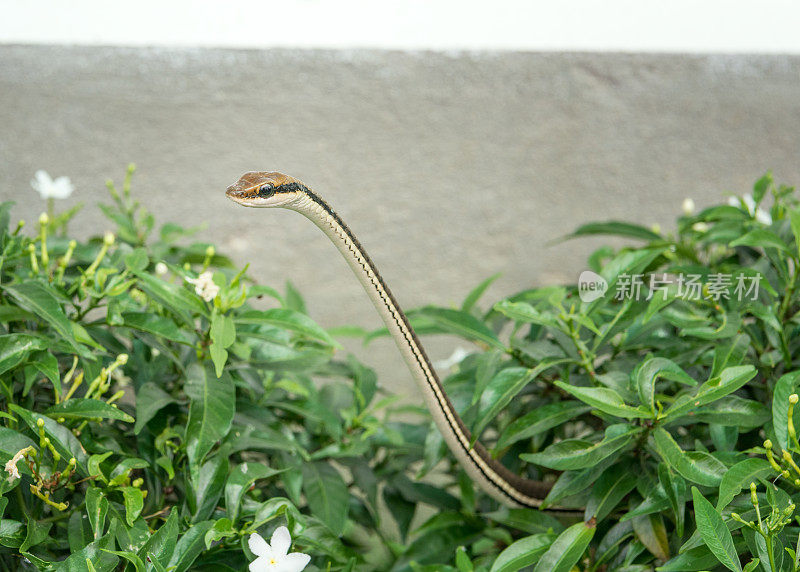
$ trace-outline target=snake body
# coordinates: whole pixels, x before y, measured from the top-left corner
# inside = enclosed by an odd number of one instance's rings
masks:
[[[327,203],[297,179],[275,172],[248,172],[227,189],[227,196],[236,203],[250,207],[281,207],[299,212],[316,224],[336,246],[350,266],[374,304],[401,352],[415,380],[421,389],[427,406],[447,445],[473,481],[480,485],[489,495],[510,506],[539,507],[551,488],[548,484],[517,476],[491,456],[484,446],[477,442],[471,445],[471,434],[453,406],[411,325],[373,263],[351,230]]]

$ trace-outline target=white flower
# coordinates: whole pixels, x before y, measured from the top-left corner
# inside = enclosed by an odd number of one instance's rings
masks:
[[[682,209],[685,215],[689,216],[693,214],[695,210],[695,202],[690,198],[685,198],[682,204]]]
[[[258,533],[251,534],[248,541],[249,548],[258,558],[249,565],[250,572],[300,572],[310,563],[310,556],[302,553],[288,553],[291,543],[291,537],[289,531],[284,525],[275,530],[271,538],[271,543],[267,543]]]
[[[451,355],[451,356],[443,360],[438,361],[434,364],[437,369],[447,370],[457,365],[465,358],[469,355],[468,351],[462,347],[458,346]]]
[[[64,199],[70,196],[75,189],[68,177],[62,176],[54,180],[50,177],[48,173],[43,170],[39,170],[35,173],[35,177],[31,182],[31,186],[40,194],[43,199]]]
[[[772,224],[772,220],[771,216],[768,212],[758,208],[755,213],[755,219],[759,222],[763,224],[768,226]]]
[[[197,279],[185,278],[186,281],[194,285],[196,294],[206,301],[211,301],[218,295],[220,288],[213,281],[213,275],[211,271],[206,271],[199,275]]]
[[[751,194],[746,194],[741,197],[730,196],[727,203],[730,205],[744,210],[747,212],[759,222],[765,225],[772,225],[772,220],[771,215],[766,211],[760,208],[757,208],[754,200]]]
[[[11,483],[16,479],[22,478],[17,467],[17,463],[23,458],[28,451],[29,451],[30,447],[27,447],[17,452],[6,464],[5,467],[6,472],[9,473],[8,482]]]
[[[168,271],[168,266],[163,262],[158,262],[155,266],[155,273],[158,275],[165,275]]]
[[[691,226],[693,230],[703,233],[708,231],[710,226],[706,223],[702,222],[698,222]]]

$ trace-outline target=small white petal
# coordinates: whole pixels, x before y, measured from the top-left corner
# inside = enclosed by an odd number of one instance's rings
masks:
[[[748,211],[753,214],[756,206],[755,202],[751,194],[746,194],[742,196],[742,200]]]
[[[454,351],[451,356],[443,360],[436,361],[434,365],[439,369],[446,370],[451,368],[458,364],[469,355],[469,351],[459,346]]]
[[[279,559],[287,554],[291,544],[291,537],[287,527],[281,526],[276,529],[272,535],[270,545],[274,556]]]
[[[270,546],[263,537],[262,537],[257,533],[252,533],[248,540],[248,545],[251,552],[257,556],[264,557],[268,559],[272,557],[272,552]]]
[[[249,564],[249,572],[267,572],[274,571],[275,568],[270,559],[266,557],[261,556],[254,561]]]
[[[729,206],[733,206],[739,208],[741,207],[741,202],[739,198],[734,196],[732,196],[727,199],[727,203]]]
[[[282,558],[279,562],[279,570],[282,572],[301,572],[309,563],[311,558],[309,555],[302,553],[291,553]]]
[[[771,216],[768,212],[761,209],[757,209],[755,215],[755,219],[759,222],[766,225],[772,225],[772,220]]]
[[[689,216],[694,213],[695,209],[695,202],[690,198],[685,198],[682,204],[682,209],[685,215]]]

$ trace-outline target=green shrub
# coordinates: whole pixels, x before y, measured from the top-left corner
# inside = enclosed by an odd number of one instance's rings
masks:
[[[408,313],[420,335],[455,334],[474,344],[443,382],[472,431],[513,471],[554,484],[542,510],[505,508],[479,492],[452,460],[430,420],[408,420],[420,407],[394,407],[392,396],[382,396],[374,373],[351,356],[343,356],[335,339],[306,315],[300,295],[290,285],[284,295],[255,283],[207,244],[189,243],[190,232],[169,223],[152,239],[153,218],[130,197],[130,171],[121,193],[110,187],[113,203],[101,209],[117,226],[116,234],[76,244],[65,233],[70,214],[43,219],[38,232],[9,229],[10,204],[0,209],[0,463],[10,461],[8,477],[0,481],[0,566],[10,570],[244,570],[253,558],[246,544],[250,534],[288,526],[295,550],[312,555],[310,570],[507,570],[566,571],[743,569],[797,570],[794,551],[800,531],[793,513],[800,484],[794,395],[800,382],[800,320],[796,279],[799,264],[800,206],[788,187],[774,185],[769,175],[756,182],[752,197],[682,216],[672,234],[617,221],[583,226],[572,236],[617,235],[634,245],[596,250],[579,286],[534,288],[503,299],[484,312],[477,305],[492,279],[475,288],[459,308],[424,307]],[[388,332],[366,334],[365,343]]]

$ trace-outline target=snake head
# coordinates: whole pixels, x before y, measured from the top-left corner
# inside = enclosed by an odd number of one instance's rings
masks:
[[[306,187],[299,181],[287,175],[277,172],[264,172],[250,171],[241,176],[237,182],[229,186],[226,191],[226,196],[230,199],[239,204],[250,207],[273,207],[286,206],[307,191]]]

